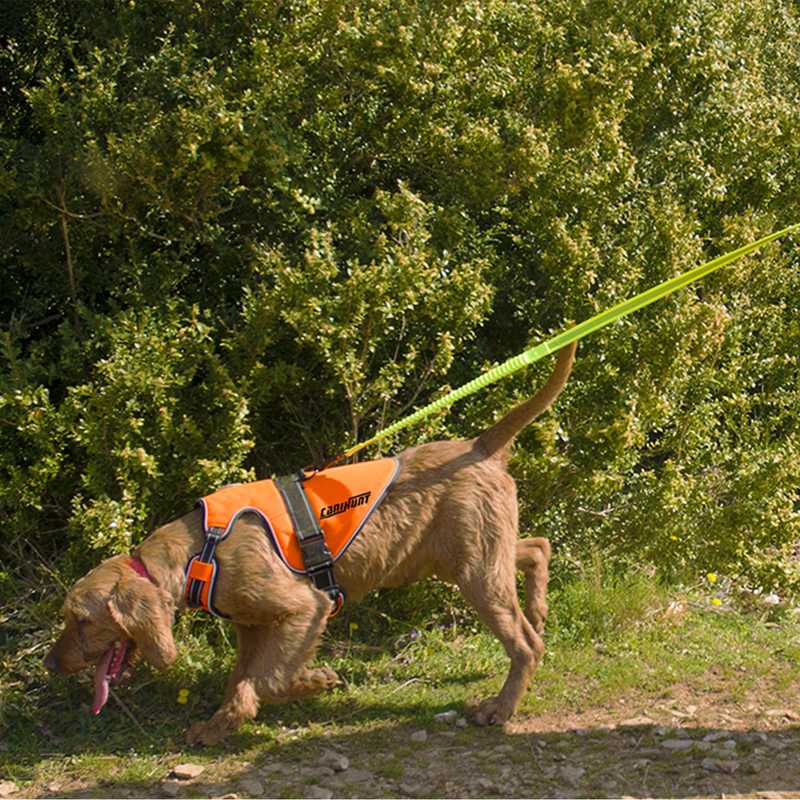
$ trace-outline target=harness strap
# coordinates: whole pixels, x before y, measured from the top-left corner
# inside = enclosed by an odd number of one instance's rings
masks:
[[[205,608],[214,615],[222,619],[229,620],[230,618],[218,612],[214,607],[212,601],[213,591],[218,569],[216,559],[214,555],[216,548],[225,535],[223,529],[216,527],[210,527],[205,533],[205,538],[202,552],[191,559],[187,568],[185,590],[185,599],[189,608]]]
[[[306,478],[305,471],[292,475],[274,478],[275,485],[280,493],[291,519],[298,543],[301,550],[305,570],[316,588],[325,593],[334,601],[336,607],[331,617],[338,612],[344,601],[344,593],[336,583],[333,572],[333,560],[316,516],[303,486],[303,482]]]
[[[336,605],[330,616],[337,614],[344,602],[344,593],[336,583],[333,574],[333,559],[315,513],[302,484],[306,477],[303,471],[295,475],[283,476],[274,479],[274,484],[288,513],[301,553],[305,571],[315,587],[329,596]],[[218,568],[215,552],[218,545],[228,534],[237,515],[233,515],[224,528],[209,525],[204,532],[204,542],[202,551],[191,559],[187,567],[184,594],[187,606],[193,609],[201,607],[225,621],[231,618],[217,611],[213,604],[213,597]]]

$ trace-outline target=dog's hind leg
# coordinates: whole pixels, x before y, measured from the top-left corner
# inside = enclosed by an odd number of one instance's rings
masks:
[[[490,605],[472,600],[483,621],[502,643],[511,662],[506,680],[498,695],[482,701],[471,715],[478,725],[502,724],[514,714],[544,653],[544,644],[522,612],[515,596],[501,599],[495,597]]]
[[[525,602],[524,613],[538,635],[542,633],[548,612],[548,606],[546,600],[546,594],[549,578],[549,562],[551,550],[548,540],[543,538],[519,539],[516,544],[516,566],[518,571],[523,571],[525,578]]]
[[[256,716],[260,702],[281,703],[315,695],[338,684],[338,676],[329,669],[309,669],[305,666],[312,658],[322,631],[326,625],[330,604],[323,599],[265,625],[237,625],[237,660],[230,679],[224,702],[210,720],[193,724],[186,733],[186,742],[215,745],[243,722]]]
[[[507,548],[501,545],[496,553],[488,557],[486,564],[487,569],[463,574],[457,581],[465,597],[475,608],[482,620],[503,645],[511,662],[506,681],[497,696],[488,698],[479,704],[472,714],[473,720],[479,725],[502,724],[514,714],[544,653],[544,644],[532,624],[520,608],[516,587],[516,563],[510,551],[514,544]],[[534,621],[541,611],[534,602]]]

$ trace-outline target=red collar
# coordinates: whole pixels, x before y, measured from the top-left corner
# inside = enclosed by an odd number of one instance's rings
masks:
[[[142,561],[134,556],[132,556],[127,559],[126,564],[128,566],[136,572],[140,576],[147,579],[152,583],[154,583],[153,579],[146,568]]]

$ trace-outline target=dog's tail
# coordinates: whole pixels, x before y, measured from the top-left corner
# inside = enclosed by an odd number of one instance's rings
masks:
[[[545,384],[534,396],[518,405],[477,438],[476,442],[485,450],[490,457],[502,454],[517,434],[550,406],[564,388],[572,368],[577,343],[573,343],[562,348],[559,353],[557,362],[551,375]]]

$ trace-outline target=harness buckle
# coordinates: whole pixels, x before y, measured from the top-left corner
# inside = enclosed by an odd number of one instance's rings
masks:
[[[205,538],[202,551],[191,559],[187,567],[184,596],[188,607],[194,609],[201,607],[207,609],[210,613],[223,619],[230,619],[214,609],[211,602],[217,571],[217,563],[214,555],[217,546],[224,537],[223,529],[215,527],[209,527],[205,532]]]

